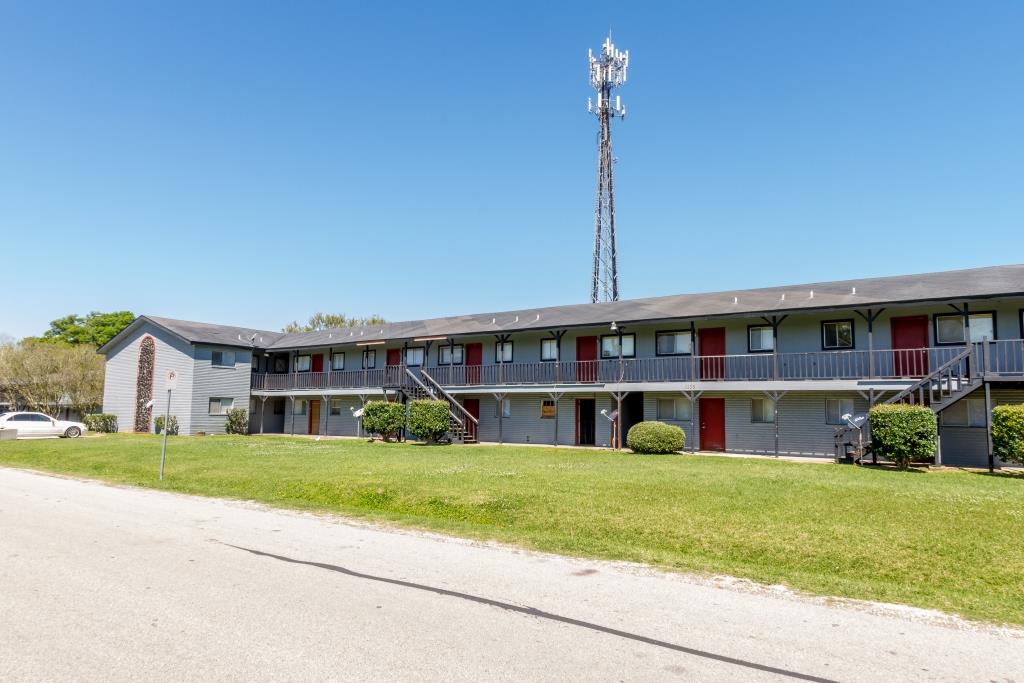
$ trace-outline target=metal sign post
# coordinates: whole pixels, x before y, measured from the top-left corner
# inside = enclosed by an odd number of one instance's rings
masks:
[[[170,426],[169,423],[169,411],[170,407],[172,390],[176,389],[177,378],[177,374],[175,370],[168,370],[166,375],[165,386],[167,390],[167,399],[163,432],[162,450],[161,455],[159,475],[159,480],[163,480],[164,469],[166,454],[167,438]]]

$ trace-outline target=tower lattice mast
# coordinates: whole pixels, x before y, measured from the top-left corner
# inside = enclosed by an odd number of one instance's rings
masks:
[[[595,222],[591,302],[619,300],[613,179],[613,163],[610,120],[616,116],[624,118],[626,111],[618,95],[613,96],[612,91],[626,82],[629,53],[616,50],[609,35],[602,47],[600,56],[596,57],[589,51],[590,83],[597,93],[596,104],[588,97],[588,111],[595,114],[599,121],[598,162],[595,213]]]

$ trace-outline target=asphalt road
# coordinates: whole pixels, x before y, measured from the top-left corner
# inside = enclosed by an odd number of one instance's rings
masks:
[[[570,559],[252,505],[110,486],[0,468],[0,680],[127,680],[379,679],[802,680],[1024,680],[1024,632],[972,626],[919,611],[841,604],[717,580],[661,573],[632,565]]]

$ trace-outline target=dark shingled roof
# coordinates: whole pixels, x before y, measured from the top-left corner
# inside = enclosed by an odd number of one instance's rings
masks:
[[[850,280],[710,293],[677,295],[603,303],[569,305],[449,317],[346,329],[286,334],[266,348],[275,349],[335,345],[354,342],[448,335],[483,334],[592,325],[675,319],[754,315],[834,308],[875,306],[922,301],[1024,295],[1024,268],[1022,264],[920,274]]]
[[[147,319],[190,342],[249,347],[249,338],[256,333],[255,346],[267,349],[281,349],[336,345],[364,341],[408,339],[418,337],[496,333],[581,326],[677,319],[757,315],[920,302],[1015,296],[1024,296],[1024,264],[1020,264],[911,275],[871,278],[720,292],[676,295],[593,304],[579,304],[457,316],[361,327],[289,334],[147,316],[141,316],[136,322]]]

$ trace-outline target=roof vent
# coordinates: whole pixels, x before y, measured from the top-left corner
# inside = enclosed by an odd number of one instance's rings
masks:
[[[813,299],[814,297],[814,292],[812,289],[810,292],[810,296],[809,298]]]
[[[540,316],[539,312],[536,316],[535,321],[539,321],[541,316]]]
[[[496,323],[496,318],[492,318],[491,323],[492,325]]]
[[[785,301],[785,294],[784,292],[781,296],[781,301]]]
[[[856,295],[857,294],[855,285],[852,289],[851,293],[852,295]]]
[[[734,296],[733,305],[738,304],[738,296]]]
[[[519,318],[518,314],[515,318],[514,323],[518,323],[519,322]]]

